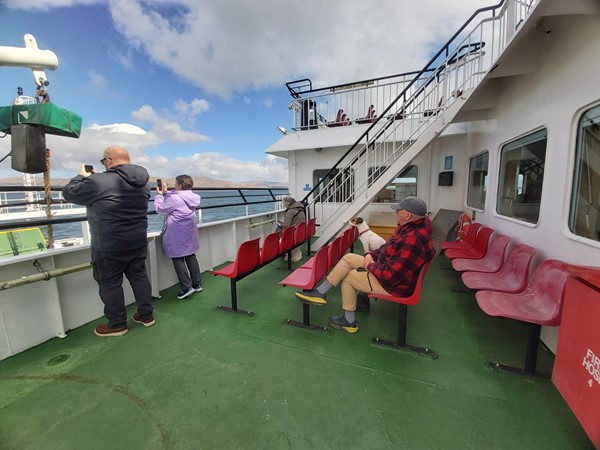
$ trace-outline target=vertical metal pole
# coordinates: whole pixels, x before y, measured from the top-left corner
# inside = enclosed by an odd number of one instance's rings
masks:
[[[398,338],[397,342],[398,346],[402,346],[402,347],[406,346],[406,340],[407,318],[407,305],[403,304],[399,304],[399,317],[398,334]]]
[[[305,326],[309,326],[310,325],[309,316],[309,305],[305,303],[303,303],[303,323]]]
[[[541,332],[541,325],[532,323],[530,325],[528,343],[524,370],[526,374],[535,374],[536,370],[536,366],[539,343]]]
[[[232,308],[233,312],[238,310],[237,303],[237,295],[236,284],[236,280],[232,278],[231,280],[230,278],[231,294],[231,300]]]

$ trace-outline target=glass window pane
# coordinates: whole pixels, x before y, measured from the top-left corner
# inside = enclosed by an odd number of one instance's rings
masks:
[[[314,196],[316,202],[352,202],[354,198],[354,173],[352,169],[335,169],[328,175],[331,169],[318,169],[313,171],[313,182],[316,189]],[[326,177],[322,184],[318,184]]]
[[[469,166],[469,180],[467,196],[467,205],[475,209],[484,210],[487,190],[488,174],[489,152],[487,151],[472,158],[471,158]]]
[[[539,216],[539,211],[541,199],[544,173],[547,136],[546,130],[544,129],[507,144],[501,150],[500,179],[497,202],[497,210],[499,214],[520,219],[532,223],[537,223]]]
[[[377,194],[373,200],[373,203],[395,203],[408,196],[417,196],[417,188],[418,170],[417,166],[410,165],[401,172],[383,189]],[[379,167],[370,167],[368,174],[370,180],[379,177],[377,176],[387,168],[384,165]]]
[[[575,168],[569,218],[569,227],[572,232],[580,236],[600,241],[600,105],[587,111],[580,120],[578,127]]]

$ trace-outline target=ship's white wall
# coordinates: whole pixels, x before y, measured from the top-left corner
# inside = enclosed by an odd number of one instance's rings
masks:
[[[498,98],[498,105],[492,120],[470,124],[467,142],[467,154],[473,156],[484,150],[490,150],[489,168],[490,182],[484,212],[477,214],[477,220],[513,238],[513,242],[522,242],[534,246],[538,251],[534,265],[544,259],[553,258],[580,265],[600,266],[600,243],[575,236],[568,230],[568,216],[574,163],[577,126],[580,115],[588,108],[600,102],[600,84],[597,79],[597,59],[600,52],[600,18],[596,16],[572,16],[567,18],[562,17],[559,25],[556,18],[547,19],[544,26],[553,31],[539,41],[540,48],[536,50],[538,67],[534,73],[501,79],[489,86],[497,91],[489,96]],[[500,216],[495,212],[499,170],[500,148],[506,143],[542,127],[547,129],[548,137],[543,189],[540,210],[540,219],[535,225]],[[542,339],[555,352],[558,339],[559,328],[543,328]],[[469,165],[467,161],[460,177],[466,177]],[[466,188],[461,196],[465,210]]]
[[[311,189],[314,187],[313,180],[313,174],[314,170],[321,170],[330,169],[342,156],[348,147],[329,147],[331,148],[307,149],[291,152],[289,153],[289,172],[290,181],[289,188],[290,194],[300,201],[308,192],[303,190],[307,183]]]
[[[557,258],[567,262],[585,265],[597,265],[600,261],[600,243],[576,237],[569,231],[567,225],[575,152],[577,122],[582,111],[600,101],[600,84],[597,80],[597,59],[600,49],[600,19],[596,16],[580,16],[568,20],[567,31],[558,27],[549,34],[545,42],[545,52],[540,51],[538,71],[532,74],[508,78],[494,84],[499,100],[495,121],[471,124],[467,151],[471,157],[486,149],[490,151],[490,182],[485,211],[477,215],[477,220],[499,231],[538,248],[540,258]],[[543,189],[540,210],[540,221],[535,225],[500,216],[495,212],[498,181],[500,150],[504,144],[544,126],[548,131],[548,138]],[[466,190],[463,188],[462,199],[464,208]],[[464,177],[469,166],[466,160]]]
[[[464,201],[468,171],[468,161],[465,152],[467,135],[462,134],[438,138],[431,145],[430,180],[431,191],[427,196],[429,210],[435,215],[440,208],[456,210],[462,210]],[[438,180],[440,172],[444,172],[444,164],[446,156],[451,156],[452,160],[453,182],[452,186],[438,186]]]

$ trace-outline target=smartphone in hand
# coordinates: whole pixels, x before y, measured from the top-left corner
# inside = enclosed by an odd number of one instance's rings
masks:
[[[84,167],[85,172],[92,173],[93,173],[94,170],[93,165],[91,165],[85,164]]]
[[[156,184],[157,182],[157,189],[162,191],[162,179],[157,179]]]

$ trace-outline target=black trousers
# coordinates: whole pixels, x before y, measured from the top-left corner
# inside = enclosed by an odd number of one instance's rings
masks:
[[[99,294],[104,304],[104,313],[108,321],[108,327],[115,328],[126,326],[127,322],[127,316],[124,301],[124,295],[122,286],[124,274],[126,276],[132,288],[137,306],[137,311],[142,320],[152,317],[153,309],[150,283],[146,271],[147,245],[136,249],[117,252],[105,252],[91,251],[92,258],[93,276],[99,286]]]
[[[187,256],[172,258],[173,263],[179,282],[182,293],[188,291],[190,287],[197,287],[201,285],[201,274],[198,262],[195,253]]]

